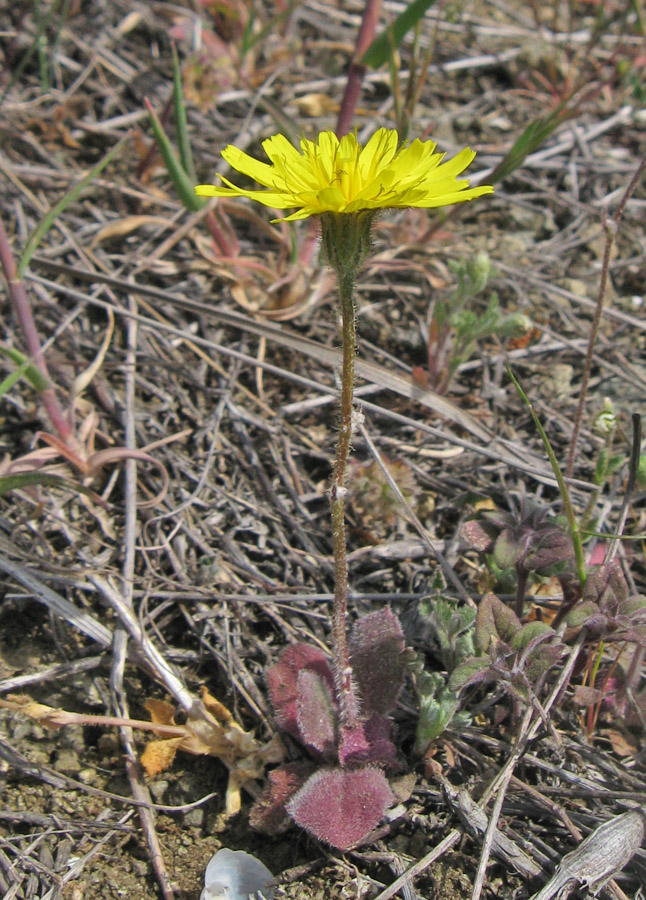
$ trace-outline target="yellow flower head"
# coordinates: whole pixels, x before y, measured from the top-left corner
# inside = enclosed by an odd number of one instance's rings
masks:
[[[445,154],[435,152],[436,143],[417,139],[398,149],[399,137],[396,130],[379,128],[362,149],[354,133],[339,139],[333,131],[321,132],[315,141],[301,139],[300,152],[282,135],[272,136],[262,143],[270,164],[262,163],[230,144],[222,152],[222,156],[233,168],[264,186],[265,190],[249,190],[237,187],[220,175],[225,186],[199,185],[195,188],[197,195],[221,197],[246,197],[276,209],[298,208],[286,221],[327,213],[349,214],[367,210],[414,207],[428,208],[449,205],[493,193],[493,186],[487,185],[470,188],[468,179],[456,179],[472,162],[476,153],[466,147],[448,162],[442,162]]]

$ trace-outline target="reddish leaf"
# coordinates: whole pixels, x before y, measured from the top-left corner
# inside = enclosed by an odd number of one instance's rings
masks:
[[[464,523],[460,530],[460,536],[469,548],[482,552],[490,550],[493,545],[492,528],[487,529],[487,525],[477,520],[471,520]]]
[[[312,773],[314,769],[314,765],[307,763],[290,763],[269,772],[269,785],[261,794],[250,811],[249,821],[252,828],[265,834],[276,835],[286,831],[293,823],[286,810],[286,804]]]
[[[349,646],[353,673],[363,698],[364,708],[367,713],[386,713],[394,709],[403,683],[405,670],[403,633],[397,616],[388,607],[359,619],[354,626]]]
[[[304,643],[297,643],[287,647],[282,653],[277,663],[270,667],[266,675],[266,681],[271,701],[279,727],[297,739],[301,739],[298,723],[298,699],[297,682],[299,673],[304,669],[315,672],[328,683],[330,691],[334,691],[334,681],[331,669],[322,651]]]
[[[337,710],[335,702],[327,682],[315,672],[308,669],[304,669],[299,672],[297,679],[297,723],[300,739],[307,746],[324,755],[334,758],[336,754],[336,732]]]
[[[297,824],[309,831],[313,836],[341,850],[345,850],[360,842],[378,825],[388,807],[395,800],[383,772],[375,768],[366,767],[357,770],[321,769],[310,778],[287,805],[288,811]]]

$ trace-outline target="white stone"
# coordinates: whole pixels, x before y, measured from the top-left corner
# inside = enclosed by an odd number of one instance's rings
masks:
[[[235,851],[225,848],[218,851],[208,863],[205,874],[205,886],[201,894],[200,900],[249,900],[254,897],[261,896],[266,900],[274,900],[273,875],[261,861],[244,851]]]

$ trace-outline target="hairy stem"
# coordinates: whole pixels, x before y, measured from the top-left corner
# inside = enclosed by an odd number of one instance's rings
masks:
[[[355,315],[353,295],[354,273],[337,271],[338,291],[342,323],[342,348],[343,356],[341,380],[340,419],[340,429],[337,443],[335,464],[330,495],[334,560],[335,582],[332,628],[334,666],[342,724],[350,728],[356,723],[358,715],[358,702],[353,682],[347,641],[346,620],[349,588],[348,577],[345,519],[346,472],[353,428],[353,404],[355,349]]]

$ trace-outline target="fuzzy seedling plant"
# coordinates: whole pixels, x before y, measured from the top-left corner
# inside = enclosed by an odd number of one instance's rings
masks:
[[[394,708],[404,680],[404,638],[398,619],[390,609],[383,609],[357,620],[350,636],[349,648],[354,686],[360,699],[360,712],[354,721],[347,721],[343,714],[332,668],[323,652],[309,644],[299,643],[288,646],[267,673],[266,680],[277,722],[282,730],[298,741],[309,754],[309,762],[288,764],[270,772],[270,784],[252,810],[251,822],[258,829],[275,835],[294,822],[316,837],[342,851],[362,842],[377,825],[394,799],[383,770],[396,764],[396,750],[392,740],[392,723],[388,715]]]

